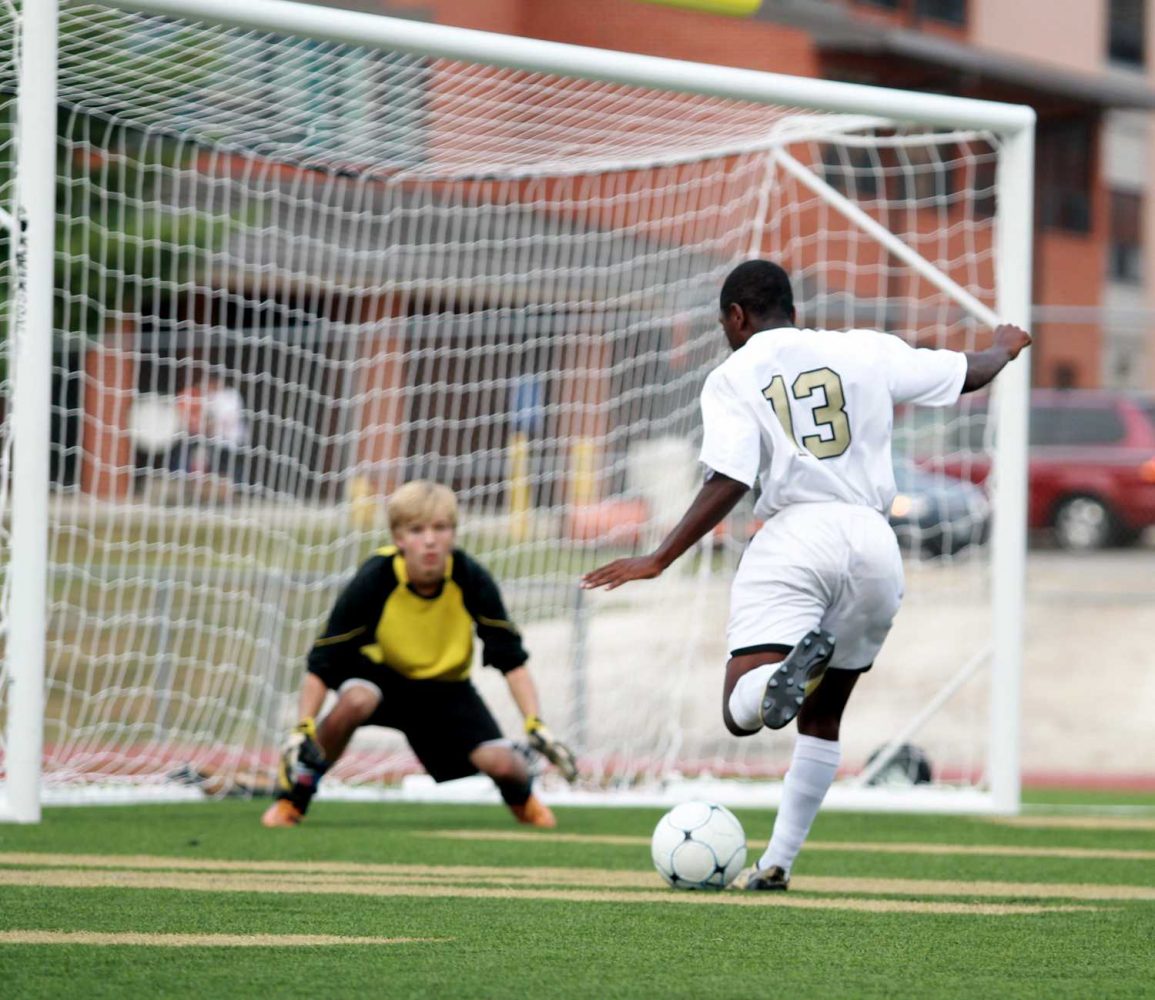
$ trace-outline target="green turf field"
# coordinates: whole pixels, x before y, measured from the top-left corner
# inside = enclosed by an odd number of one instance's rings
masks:
[[[688,893],[666,889],[650,866],[647,841],[660,809],[558,809],[558,832],[524,831],[498,806],[435,806],[320,803],[300,829],[267,831],[257,824],[264,803],[236,801],[175,806],[52,808],[38,827],[0,826],[0,997],[292,997],[566,998],[1121,997],[1155,997],[1155,796],[1083,797],[1064,792],[1013,820],[820,814],[788,894]],[[739,809],[753,848],[759,851],[773,814]]]

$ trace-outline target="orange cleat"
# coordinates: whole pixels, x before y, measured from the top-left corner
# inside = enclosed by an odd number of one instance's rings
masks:
[[[531,794],[523,805],[511,805],[510,808],[519,823],[530,825],[541,828],[552,829],[557,826],[556,818],[548,806],[535,796]]]
[[[288,799],[277,799],[263,814],[261,820],[262,825],[268,828],[293,827],[298,826],[303,818],[303,812]]]

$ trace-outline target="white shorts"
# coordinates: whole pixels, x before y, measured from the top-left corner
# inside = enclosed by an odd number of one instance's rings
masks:
[[[794,645],[811,629],[821,628],[834,634],[837,643],[830,667],[861,671],[871,665],[885,640],[903,598],[903,567],[895,534],[884,517],[871,508],[841,503],[793,504],[769,519],[752,539],[742,558],[732,586],[728,638],[730,652],[751,651],[763,646]]]

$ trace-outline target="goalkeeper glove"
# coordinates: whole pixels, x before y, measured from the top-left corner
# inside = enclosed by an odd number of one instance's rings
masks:
[[[525,719],[525,729],[531,747],[544,756],[554,765],[568,782],[572,783],[576,780],[578,773],[575,755],[568,746],[554,737],[550,731],[537,716],[531,715]]]
[[[329,764],[325,759],[324,751],[317,740],[315,720],[310,717],[302,720],[293,730],[283,748],[278,776],[278,784],[282,791],[289,791],[298,785],[314,786],[328,768]]]

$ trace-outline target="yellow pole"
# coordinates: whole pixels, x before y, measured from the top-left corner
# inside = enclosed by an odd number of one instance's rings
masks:
[[[368,476],[356,476],[349,481],[347,489],[350,523],[357,530],[365,532],[371,531],[376,527],[377,513],[377,502],[372,492],[371,486]]]
[[[510,441],[509,501],[510,531],[512,540],[519,542],[525,540],[529,533],[530,509],[531,495],[529,477],[529,442],[526,432],[515,432]]]
[[[571,447],[570,458],[570,503],[574,505],[588,505],[594,502],[596,498],[595,445],[593,439],[588,437],[582,437],[574,440]]]

